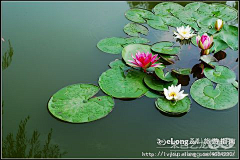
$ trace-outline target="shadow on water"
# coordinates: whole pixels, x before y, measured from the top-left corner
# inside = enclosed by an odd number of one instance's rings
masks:
[[[52,128],[49,133],[46,141],[44,145],[42,146],[39,139],[40,135],[40,134],[37,130],[33,131],[32,136],[33,137],[28,138],[27,136],[26,129],[26,125],[30,117],[28,115],[28,117],[21,121],[19,125],[17,134],[15,138],[14,137],[13,133],[9,133],[3,141],[2,146],[2,157],[5,158],[60,158],[68,152],[62,152],[59,147],[58,145],[54,144],[51,143],[52,135],[52,130],[53,132]]]

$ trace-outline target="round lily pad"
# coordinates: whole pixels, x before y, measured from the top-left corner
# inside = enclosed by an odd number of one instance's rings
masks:
[[[224,66],[217,65],[219,66],[215,66],[215,69],[209,68],[208,67],[204,69],[204,74],[207,78],[216,83],[222,83],[220,84],[229,83],[233,83],[235,81],[236,77],[235,73],[231,70]]]
[[[191,100],[187,97],[183,98],[183,99],[176,102],[171,101],[167,100],[165,97],[160,97],[156,99],[155,104],[158,110],[162,111],[166,113],[173,114],[181,114],[189,111],[190,109],[191,104]]]
[[[238,103],[238,92],[236,88],[230,83],[231,84],[217,84],[217,85],[214,90],[212,82],[206,78],[204,78],[199,80],[198,80],[193,83],[190,89],[190,93],[193,99],[199,104],[204,107],[211,109],[217,110],[221,110],[230,108],[234,106]]]
[[[171,2],[162,2],[164,3],[160,3],[153,8],[153,13],[154,11],[155,15],[169,15],[173,14],[173,15],[180,10],[184,8],[183,6],[177,3]]]
[[[64,121],[70,122],[73,123],[81,123],[94,121],[104,117],[108,115],[112,110],[114,106],[114,100],[109,96],[102,96],[91,98],[93,96],[99,91],[99,87],[91,84],[75,84],[63,88],[54,94],[51,98],[48,103],[48,108],[52,115]]]
[[[151,91],[147,91],[145,95],[146,97],[151,98],[156,98],[160,97],[160,95],[156,93]]]
[[[163,88],[168,88],[168,86],[175,85],[177,85],[178,81],[178,80],[176,77],[173,81],[169,82],[164,81],[160,79],[155,76],[151,75],[146,75],[148,76],[144,77],[144,81],[147,86],[153,90],[158,91],[162,91],[165,89]]]
[[[165,24],[173,27],[180,27],[184,25],[185,25],[182,21],[175,17],[170,15],[164,15],[166,16],[161,16],[162,19]]]
[[[179,70],[173,69],[172,72],[173,72],[180,75],[187,75],[191,74],[191,69],[189,68],[184,68],[182,69],[177,69]]]
[[[174,60],[175,61],[179,60],[179,57],[174,55],[174,56],[163,54],[159,54],[160,58],[161,56],[160,60],[164,60],[162,61],[166,62],[170,64],[174,64]]]
[[[151,49],[149,48],[152,48],[148,45],[138,44],[130,44],[125,47],[124,48],[122,51],[122,57],[127,64],[131,66],[132,64],[127,60],[133,60],[132,58],[132,54],[134,57],[135,55],[138,51],[147,53],[147,52],[151,53]]]
[[[155,72],[156,74],[161,80],[166,81],[168,82],[173,81],[177,78],[173,76],[172,77],[171,72],[167,72],[164,76],[164,72],[162,68],[155,68]]]
[[[139,33],[146,35],[148,34],[148,31],[147,27],[144,26],[136,23],[127,23],[129,24],[125,25],[124,30],[124,32],[130,36],[139,36]]]
[[[178,52],[179,54],[179,52],[181,48],[180,46],[175,46],[173,47],[174,44],[171,42],[160,42],[158,43],[157,43],[153,45],[152,45],[151,49],[156,52],[169,55],[176,55]]]
[[[155,16],[154,15],[152,12],[142,9],[129,9],[125,14],[126,18],[130,20],[131,21],[138,23],[146,23],[146,20],[144,19],[151,19]]]
[[[149,20],[147,20],[147,24],[151,27],[158,30],[162,30],[167,31],[168,30],[168,26],[167,25],[163,20],[161,16],[154,16],[154,18]]]
[[[105,72],[103,72],[99,78],[99,85],[102,90],[107,94],[113,97],[118,98],[136,98],[140,97],[145,94],[148,90],[144,84],[143,79],[145,75],[146,74],[142,72],[137,70],[132,69],[126,70],[125,71],[123,67],[118,67],[115,64],[113,68],[109,69]]]

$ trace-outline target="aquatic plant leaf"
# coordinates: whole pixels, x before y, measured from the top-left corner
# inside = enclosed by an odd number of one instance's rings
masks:
[[[222,50],[224,50],[228,48],[228,44],[222,40],[214,37],[213,39],[214,43],[212,47],[210,49],[210,54],[211,52],[216,53]]]
[[[168,82],[173,81],[177,78],[173,76],[172,77],[171,72],[167,72],[164,76],[164,72],[162,68],[155,68],[155,72],[156,74],[161,80],[166,81]]]
[[[157,108],[158,109],[163,112],[170,114],[181,114],[189,111],[190,110],[191,102],[189,98],[190,97],[186,97],[181,100],[180,100],[175,103],[166,99],[165,97],[160,97],[156,99],[155,104]]]
[[[230,48],[234,50],[238,50],[238,27],[237,27],[230,25],[225,24],[221,30],[221,31],[214,35],[214,40],[216,39],[221,40],[227,43],[227,44]]]
[[[153,75],[146,75],[148,76],[144,77],[144,81],[147,86],[153,90],[158,91],[163,91],[164,88],[168,88],[168,86],[175,85],[177,85],[178,81],[178,79],[176,78],[172,81],[168,82],[164,81]]]
[[[179,52],[181,48],[180,46],[172,46],[175,45],[171,42],[161,42],[157,43],[153,45],[152,45],[151,49],[154,51],[162,54],[175,55],[178,53],[179,53]]]
[[[160,60],[162,61],[162,60],[170,64],[174,64],[174,60],[175,61],[180,59],[176,56],[175,55],[173,56],[165,54],[159,54],[160,58],[161,56]]]
[[[148,90],[148,88],[144,85],[143,80],[145,73],[142,72],[134,69],[130,69],[126,75],[124,75],[124,71],[122,68],[118,67],[113,67],[115,68],[108,69],[107,71],[103,72],[99,78],[99,85],[102,90],[102,91],[111,96],[117,98],[138,98],[145,94]]]
[[[176,70],[177,69],[173,69],[172,72],[180,75],[187,75],[191,74],[191,69],[189,68],[183,68]]]
[[[126,67],[125,63],[121,60],[117,59],[113,61],[109,64],[109,67],[114,68],[119,67],[123,68]]]
[[[136,23],[127,23],[129,24],[125,25],[123,31],[124,29],[124,32],[130,36],[139,36],[139,33],[146,35],[148,34],[148,30],[147,27],[144,26]]]
[[[183,6],[177,3],[171,2],[162,2],[164,3],[160,3],[153,8],[153,13],[154,11],[155,15],[171,15],[171,14],[175,15],[175,13],[184,8]]]
[[[231,84],[238,89],[238,81],[235,81]]]
[[[122,51],[122,57],[123,59],[126,63],[127,64],[131,66],[133,65],[127,60],[134,60],[132,59],[132,55],[134,56],[138,51],[147,53],[147,52],[151,53],[151,49],[149,48],[152,48],[148,45],[138,44],[130,44],[125,47],[124,48]]]
[[[220,65],[214,67],[216,68],[214,69],[207,67],[204,69],[204,74],[207,78],[216,83],[222,83],[220,84],[229,83],[233,83],[235,81],[236,77],[235,72],[231,70],[224,66],[218,66]]]
[[[154,16],[155,15],[151,12],[147,10],[141,9],[130,9],[125,13],[125,17],[131,21],[138,23],[146,23],[146,19],[152,19]]]
[[[103,39],[98,42],[97,46],[101,51],[112,54],[120,54],[122,51],[123,47],[129,44],[133,44],[138,43],[142,44],[149,43],[149,40],[145,38],[134,37],[126,38],[116,37],[113,37],[109,38]]]
[[[192,44],[196,46],[198,46],[196,39],[196,35],[192,37],[191,40]]]
[[[91,98],[93,96],[99,91],[99,87],[91,84],[75,84],[63,88],[54,94],[49,101],[48,106],[49,111],[51,112],[53,116],[62,120],[65,121],[73,123],[81,123],[94,121],[104,117],[108,115],[112,110],[114,106],[114,100],[109,96],[102,96]]]
[[[217,62],[218,60],[214,57],[211,55],[204,55],[200,57],[200,61],[201,60],[207,64],[209,64],[211,62]]]
[[[161,16],[162,19],[165,24],[169,26],[176,27],[180,27],[184,25],[185,25],[182,21],[175,17],[170,15],[164,15],[166,16]]]
[[[160,95],[151,91],[147,91],[145,94],[146,97],[151,98],[156,98],[160,97]]]
[[[166,25],[165,23],[162,18],[163,17],[158,16],[154,16],[154,18],[149,20],[147,20],[147,24],[153,28],[158,30],[162,30],[167,31],[168,29],[167,23]]]
[[[234,106],[238,103],[238,92],[236,88],[230,83],[231,84],[217,84],[216,88],[214,90],[212,82],[206,78],[204,78],[199,80],[198,80],[193,83],[190,89],[190,93],[193,99],[199,104],[204,107],[211,109],[217,110],[221,110],[230,108]]]

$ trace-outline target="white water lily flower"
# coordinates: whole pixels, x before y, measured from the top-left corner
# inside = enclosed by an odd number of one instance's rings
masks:
[[[184,90],[183,89],[180,93],[181,85],[180,83],[178,86],[174,86],[172,85],[167,88],[169,89],[164,88],[164,93],[165,97],[169,100],[174,100],[176,101],[181,100],[187,96],[189,94],[183,94]]]
[[[194,35],[192,31],[191,33],[191,27],[187,26],[186,29],[183,25],[182,27],[177,27],[177,32],[175,32],[173,33],[177,36],[174,38],[177,38],[182,39],[180,40],[192,38],[195,34]]]

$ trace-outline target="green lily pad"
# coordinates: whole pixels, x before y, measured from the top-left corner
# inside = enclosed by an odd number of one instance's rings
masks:
[[[232,84],[234,87],[238,89],[238,81],[234,81]]]
[[[161,56],[160,60],[162,60],[170,64],[174,64],[174,61],[178,60],[178,57],[174,55],[174,56],[163,54],[159,54],[160,58]]]
[[[216,88],[214,90],[212,82],[206,78],[204,78],[194,82],[190,89],[190,93],[193,99],[202,106],[207,108],[217,110],[221,110],[230,108],[234,106],[238,103],[238,92],[236,88],[231,84],[217,84]]]
[[[164,15],[166,16],[161,16],[162,19],[165,24],[169,26],[176,27],[180,27],[184,25],[185,27],[185,25],[182,21],[175,17],[170,15]]]
[[[222,27],[221,31],[214,35],[214,40],[217,39],[221,40],[227,43],[227,44],[230,48],[234,50],[238,50],[238,27],[237,27],[230,25],[224,24],[223,29]]]
[[[164,72],[162,68],[155,68],[155,72],[156,74],[161,80],[166,81],[168,82],[173,81],[177,78],[173,76],[172,77],[171,72],[167,72],[164,76]]]
[[[155,15],[171,15],[171,14],[175,15],[175,13],[184,8],[184,7],[177,3],[171,2],[162,2],[164,3],[160,3],[153,8],[153,13],[154,11]]]
[[[181,100],[178,101],[174,103],[174,102],[168,100],[164,97],[160,97],[156,99],[155,104],[158,110],[162,111],[166,113],[173,114],[181,114],[189,111],[190,109],[191,103],[191,99],[190,101],[189,97],[186,97]]]
[[[125,14],[126,18],[130,20],[131,21],[138,23],[146,23],[146,20],[144,19],[151,19],[155,16],[154,15],[152,12],[142,9],[129,9]]]
[[[158,30],[162,30],[167,31],[168,29],[167,23],[166,25],[165,23],[162,18],[163,17],[158,16],[154,16],[154,18],[149,20],[147,20],[147,24],[151,27]]]
[[[132,44],[128,45],[125,47],[124,48],[122,51],[122,57],[126,63],[127,64],[131,66],[133,65],[127,60],[134,60],[132,59],[132,55],[134,56],[138,51],[147,53],[147,52],[151,53],[151,51],[150,46],[146,45],[138,44]]]
[[[236,77],[235,73],[231,70],[224,66],[218,66],[220,65],[216,66],[215,65],[215,69],[209,68],[208,67],[204,69],[204,74],[207,78],[216,83],[222,83],[220,84],[229,83],[233,83],[235,81]]]
[[[175,46],[173,47],[174,44],[171,42],[161,42],[157,43],[153,45],[152,45],[151,49],[156,52],[164,54],[172,55],[176,55],[180,51],[181,47],[177,46]]]
[[[176,77],[173,81],[169,82],[164,81],[160,79],[155,76],[151,75],[147,75],[144,79],[145,84],[150,88],[153,90],[158,91],[163,91],[164,88],[168,88],[168,86],[175,85],[177,85],[178,81],[178,80]]]
[[[116,62],[113,68],[106,70],[108,71],[103,72],[99,78],[99,85],[102,90],[107,94],[113,97],[118,98],[136,98],[140,97],[145,94],[148,90],[145,86],[143,82],[143,79],[145,75],[146,74],[142,72],[137,70],[132,69],[128,69],[127,74],[124,74],[124,67],[117,67]],[[121,62],[120,64],[119,62],[120,66],[122,66]]]
[[[151,98],[156,98],[160,97],[160,95],[151,91],[147,91],[145,95],[146,97]]]
[[[129,24],[125,25],[124,30],[124,32],[130,36],[139,36],[139,33],[146,35],[148,34],[148,31],[147,27],[144,26],[136,23],[127,23]]]
[[[176,15],[178,19],[179,19],[184,23],[188,25],[197,31],[200,30],[200,29],[197,23],[197,19],[198,18],[194,17],[194,12],[190,10],[184,10],[180,12]]]
[[[196,46],[198,46],[196,39],[196,35],[192,37],[191,40],[192,44]]]
[[[126,67],[125,63],[121,60],[117,59],[113,61],[108,65],[112,68],[118,67],[122,68]]]
[[[213,53],[217,53],[219,51],[224,50],[228,48],[228,44],[222,40],[214,37],[213,39],[214,43],[212,47],[210,49],[210,53],[213,52]]]
[[[144,44],[149,42],[150,41],[144,38],[135,37],[125,38],[116,37],[113,37],[109,38],[103,39],[98,42],[97,46],[101,51],[112,54],[119,54],[121,53],[124,46],[126,45],[135,43]]]
[[[200,61],[201,60],[207,64],[209,64],[211,62],[217,62],[218,60],[214,57],[211,55],[204,55],[200,57]]]
[[[172,72],[180,75],[187,75],[191,74],[191,69],[189,68],[183,68],[181,69],[177,69],[179,70],[173,69]]]
[[[63,88],[56,93],[52,96],[48,103],[48,108],[52,115],[64,121],[70,122],[73,123],[81,123],[94,121],[104,117],[108,115],[112,110],[114,106],[114,100],[109,96],[102,96],[91,98],[93,96],[99,91],[99,87],[91,84],[75,84]]]

